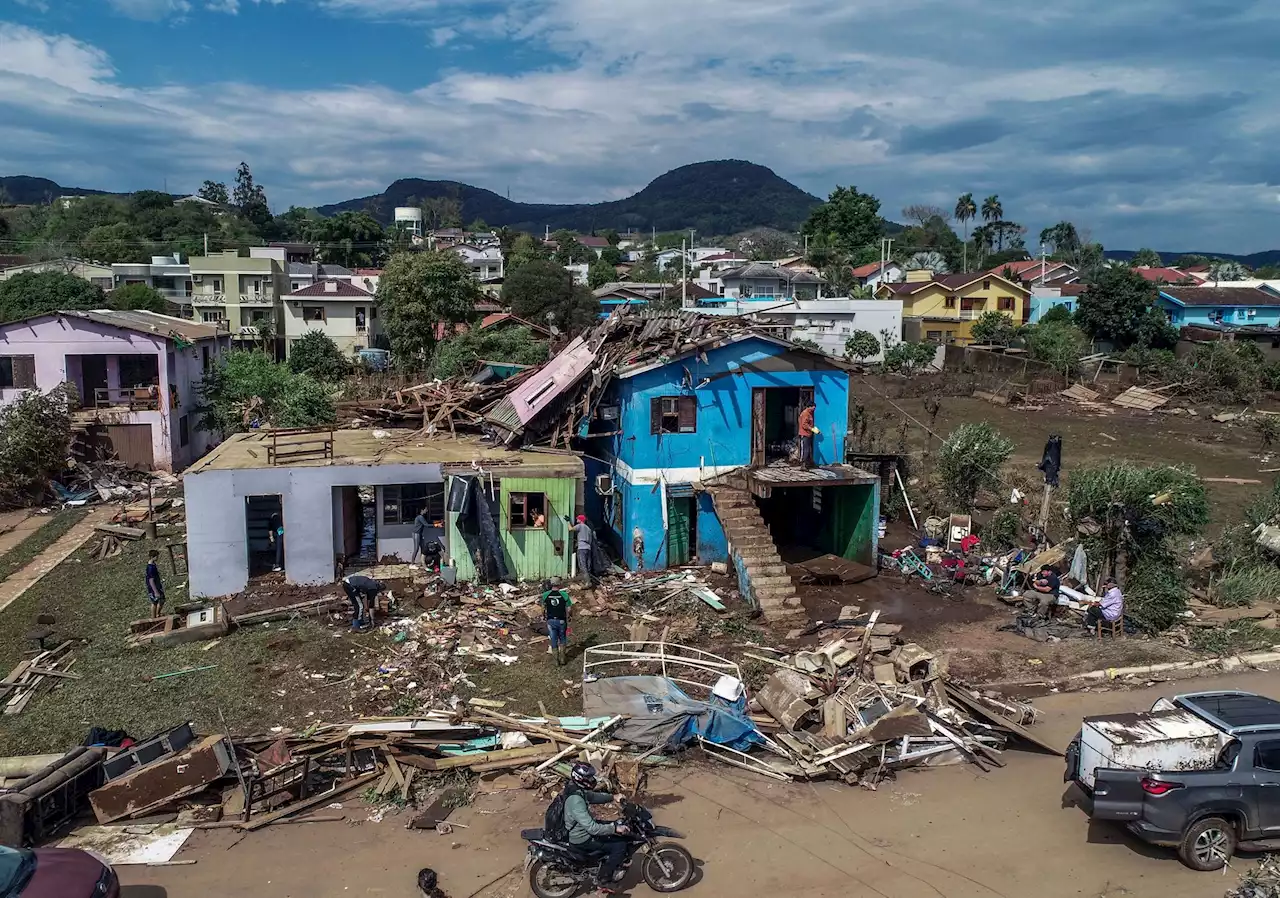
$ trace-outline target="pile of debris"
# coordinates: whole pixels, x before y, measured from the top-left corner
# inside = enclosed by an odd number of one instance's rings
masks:
[[[388,391],[381,399],[344,401],[337,403],[339,422],[347,426],[357,427],[375,425],[414,426],[429,434],[440,433],[456,434],[459,429],[470,432],[479,432],[484,417],[507,393],[525,380],[534,370],[528,368],[500,382],[485,384],[459,379],[440,380]]]
[[[178,477],[163,471],[143,471],[132,468],[114,458],[102,458],[84,459],[68,458],[62,481],[50,481],[50,488],[61,503],[73,506],[86,504],[91,501],[112,502],[137,500],[153,495],[160,490],[178,486],[180,482]]]
[[[52,649],[43,649],[45,642],[53,633],[41,622],[40,628],[28,634],[28,638],[35,640],[41,645],[40,651],[31,658],[21,661],[0,683],[0,699],[5,701],[3,713],[7,715],[16,715],[21,713],[36,695],[49,690],[59,681],[65,679],[80,679],[81,675],[70,671],[76,660],[70,651],[77,640],[65,640]]]

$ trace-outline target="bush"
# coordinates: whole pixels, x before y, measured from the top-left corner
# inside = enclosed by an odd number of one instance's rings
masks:
[[[1012,454],[1014,446],[1012,441],[1002,435],[987,423],[964,423],[950,434],[939,451],[937,468],[943,490],[948,500],[960,508],[967,509],[971,507],[978,491],[984,489],[994,489],[1000,484],[1000,469]]]
[[[884,351],[883,364],[885,369],[909,375],[922,368],[929,366],[936,356],[937,348],[934,344],[925,342],[901,342]]]
[[[1264,388],[1264,371],[1268,366],[1260,351],[1252,342],[1240,343],[1233,341],[1198,345],[1185,364],[1187,370],[1184,379],[1189,381],[1188,390],[1195,395],[1220,402],[1248,404],[1256,400]]]
[[[855,330],[845,343],[845,352],[847,357],[863,360],[875,356],[881,352],[881,345],[875,334],[864,330]]]
[[[198,427],[224,435],[249,429],[255,422],[282,427],[305,427],[333,423],[336,415],[329,388],[307,375],[294,373],[285,365],[277,363],[261,351],[233,351],[223,356],[206,377],[200,388],[203,403],[195,410],[199,416]]]
[[[1125,586],[1125,618],[1140,629],[1152,633],[1167,629],[1180,621],[1186,609],[1186,586],[1176,560],[1170,553],[1161,551],[1143,556],[1135,565],[1129,568]]]
[[[978,318],[971,329],[971,337],[977,343],[1007,345],[1017,336],[1018,329],[1007,314],[997,311],[986,311]]]
[[[471,331],[448,338],[437,345],[431,365],[431,375],[443,379],[472,374],[481,360],[528,365],[540,364],[548,359],[548,344],[535,336],[535,332],[525,325],[494,330]]]
[[[1247,607],[1257,602],[1280,598],[1280,569],[1273,564],[1263,562],[1253,565],[1234,563],[1229,566],[1225,574],[1214,582],[1212,592],[1213,603],[1221,607]]]
[[[1071,311],[1064,305],[1055,305],[1040,316],[1038,323],[1040,325],[1046,324],[1067,323],[1072,323],[1073,319]]]
[[[46,395],[33,391],[23,393],[14,401],[0,410],[0,507],[18,507],[34,503],[49,491],[49,481],[59,475],[65,466],[70,442],[70,393],[62,389],[55,389]]]
[[[1070,324],[1068,318],[1066,322],[1045,320],[1028,330],[1027,343],[1031,358],[1051,365],[1066,376],[1071,376],[1078,368],[1080,359],[1088,344],[1087,338],[1081,330]],[[1055,310],[1063,308],[1059,306]]]
[[[982,540],[982,548],[984,552],[998,552],[1012,549],[1021,546],[1021,518],[1015,507],[1005,506],[996,512],[988,523],[980,529],[979,535]]]
[[[287,362],[289,369],[296,374],[304,374],[322,382],[336,382],[348,375],[351,371],[351,363],[341,352],[334,341],[326,334],[318,330],[310,330],[290,345]]]

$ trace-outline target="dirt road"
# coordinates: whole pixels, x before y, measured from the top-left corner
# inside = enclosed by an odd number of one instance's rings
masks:
[[[1159,895],[1163,898],[1201,898],[1222,893],[1235,877],[1189,872],[1167,851],[1145,847],[1108,826],[1090,827],[1081,810],[1065,805],[1061,759],[1017,751],[1006,753],[1007,768],[984,775],[964,766],[910,772],[876,792],[830,784],[779,784],[723,767],[681,767],[650,779],[658,821],[683,831],[701,864],[699,881],[687,893],[698,898],[740,898],[745,894],[859,898],[1081,898]],[[258,898],[336,898],[341,895],[415,898],[416,870],[432,866],[451,898],[495,898],[531,894],[519,873],[523,854],[518,828],[540,825],[544,806],[523,791],[484,795],[452,818],[468,827],[447,835],[406,831],[401,817],[376,823],[275,826],[241,838],[224,831],[198,832],[178,858],[198,860],[196,866],[121,869],[125,898],[201,898],[216,894],[251,894]],[[1036,702],[1048,715],[1040,730],[1054,742],[1067,743],[1083,715],[1146,708],[1160,695],[1214,688],[1242,688],[1280,695],[1280,673],[1255,673],[1177,683],[1149,690],[1048,696]],[[650,892],[642,883],[628,893],[643,896]],[[368,811],[351,813],[362,822]]]

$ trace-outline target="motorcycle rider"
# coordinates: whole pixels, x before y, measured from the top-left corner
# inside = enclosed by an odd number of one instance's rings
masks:
[[[604,856],[598,874],[597,886],[602,893],[617,894],[612,885],[615,873],[626,856],[628,840],[617,838],[630,832],[624,824],[598,821],[590,814],[589,805],[623,801],[624,796],[595,791],[597,784],[597,772],[589,763],[577,763],[572,766],[570,780],[565,789],[564,818],[570,844],[578,850]]]

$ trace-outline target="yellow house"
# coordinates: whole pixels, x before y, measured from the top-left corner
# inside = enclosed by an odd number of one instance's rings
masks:
[[[876,295],[882,299],[900,299],[903,304],[904,338],[965,345],[971,342],[972,323],[987,311],[996,311],[1006,314],[1018,325],[1027,323],[1030,316],[1030,290],[993,272],[936,276],[929,270],[906,271],[905,281],[897,283],[879,283]]]

